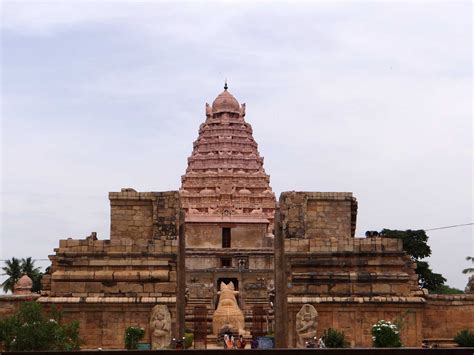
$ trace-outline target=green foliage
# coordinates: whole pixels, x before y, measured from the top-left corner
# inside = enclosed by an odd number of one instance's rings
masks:
[[[130,326],[126,328],[125,335],[125,346],[128,350],[137,349],[139,341],[144,337],[145,332],[143,328]]]
[[[428,244],[428,236],[424,230],[409,230],[403,231],[397,230],[383,229],[380,234],[384,237],[393,238],[397,238],[402,240],[404,251],[415,261],[417,266],[415,270],[419,277],[419,286],[433,291],[441,287],[446,280],[441,274],[435,273],[431,270],[428,263],[420,260],[431,255],[431,250]]]
[[[324,330],[322,338],[327,348],[345,348],[349,346],[349,343],[346,341],[344,332],[339,331],[335,329],[330,328],[326,330]]]
[[[32,292],[37,292],[41,291],[41,281],[43,274],[40,270],[40,267],[37,267],[34,265],[35,261],[31,258],[33,257],[27,257],[26,259],[22,258],[21,262],[21,266],[22,274],[25,274],[32,279],[33,283],[32,290]]]
[[[411,256],[416,260],[422,259],[427,257],[431,255],[431,250],[428,244],[428,237],[424,230],[409,230],[403,231],[397,230],[383,229],[381,233],[383,237],[396,238],[401,239],[403,244],[403,249]]]
[[[443,285],[446,280],[441,274],[435,273],[431,270],[428,263],[423,261],[416,261],[417,266],[415,270],[419,277],[419,283],[420,287],[425,288],[431,291],[438,289]]]
[[[187,349],[191,347],[194,339],[194,334],[192,333],[185,332],[184,338],[185,336],[184,343],[184,348]]]
[[[381,320],[374,324],[371,331],[373,343],[374,347],[401,347],[402,345],[400,338],[399,330],[397,326],[389,321]]]
[[[20,260],[14,257],[10,260],[6,260],[5,265],[2,269],[4,273],[1,275],[7,275],[8,277],[1,285],[5,293],[9,291],[13,292],[14,286],[19,279],[22,275]]]
[[[431,293],[436,294],[463,294],[464,292],[462,290],[448,286],[449,285],[440,285],[440,286],[431,291]]]
[[[458,332],[454,339],[455,342],[461,347],[474,347],[474,332],[472,332],[468,330],[463,330],[459,332]]]
[[[21,305],[19,310],[12,316],[4,318],[0,322],[0,341],[4,344],[6,351],[15,351],[66,350],[78,350],[80,346],[79,329],[79,321],[74,321],[68,324],[62,324],[62,314],[53,307],[49,315],[44,312],[41,305],[35,302],[26,302]]]
[[[467,268],[462,270],[462,273],[466,274],[470,273],[474,273],[474,268]],[[471,260],[473,264],[474,262],[474,257],[471,256],[467,256],[466,259],[467,261]]]
[[[31,257],[19,259],[12,257],[12,259],[6,261],[5,266],[1,268],[4,272],[3,275],[7,275],[8,277],[1,285],[5,293],[9,291],[13,292],[16,282],[25,274],[33,280],[32,292],[39,292],[41,289],[41,281],[43,274],[41,272],[39,267],[35,267],[34,261]]]

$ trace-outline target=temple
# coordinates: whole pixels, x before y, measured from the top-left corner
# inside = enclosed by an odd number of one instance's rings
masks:
[[[206,103],[206,121],[200,126],[199,136],[195,142],[186,173],[182,178],[180,193],[182,207],[186,214],[185,220],[186,230],[186,283],[188,290],[187,316],[189,328],[195,320],[194,314],[197,307],[207,307],[210,311],[216,308],[218,299],[216,292],[221,282],[230,283],[237,289],[240,308],[247,314],[252,314],[256,306],[263,315],[268,309],[268,298],[267,289],[273,278],[273,222],[276,204],[275,196],[269,184],[270,179],[263,167],[263,158],[259,155],[257,144],[253,138],[251,125],[245,122],[245,104],[240,105],[226,88],[214,101],[211,106]],[[213,330],[214,335],[218,335],[219,331]],[[249,323],[248,330],[253,326]]]
[[[50,256],[51,266],[43,279],[43,292],[35,300],[47,306],[60,305],[67,320],[79,319],[84,348],[124,348],[124,330],[129,326],[141,326],[146,330],[145,340],[154,348],[166,347],[172,338],[181,338],[186,331],[194,333],[195,347],[217,345],[225,332],[247,337],[274,334],[277,347],[304,347],[306,342],[329,328],[344,331],[352,347],[371,346],[371,326],[381,319],[400,321],[402,340],[406,346],[420,346],[423,341],[450,339],[461,329],[474,330],[474,298],[473,294],[451,295],[432,295],[419,287],[414,261],[403,251],[401,240],[379,237],[355,238],[358,203],[351,192],[283,192],[277,201],[253,136],[252,127],[246,120],[246,106],[235,99],[226,86],[211,105],[205,105],[205,120],[201,125],[179,190],[164,192],[137,192],[132,187],[109,193],[111,212],[110,239],[99,240],[94,232],[85,238],[60,240],[59,245]],[[29,299],[22,288],[22,295],[0,298],[1,303],[10,305]]]

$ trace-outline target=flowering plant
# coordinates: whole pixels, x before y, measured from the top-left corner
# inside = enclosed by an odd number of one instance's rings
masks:
[[[402,345],[400,338],[399,330],[397,326],[389,321],[381,320],[372,326],[372,331],[371,329],[373,343],[374,347],[401,347]]]
[[[138,343],[143,337],[145,333],[144,329],[140,327],[138,327],[130,326],[126,328],[125,337],[125,345],[128,350],[137,349],[138,345]]]

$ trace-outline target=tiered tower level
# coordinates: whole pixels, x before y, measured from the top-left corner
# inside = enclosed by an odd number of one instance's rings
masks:
[[[268,223],[268,232],[272,232],[276,200],[269,184],[270,178],[265,172],[263,165],[263,160],[258,151],[258,146],[253,137],[251,125],[245,121],[245,104],[241,105],[227,89],[227,84],[223,92],[216,98],[211,106],[206,103],[206,121],[200,126],[198,139],[194,142],[192,155],[188,159],[188,167],[182,181],[180,192],[183,207],[186,212],[186,222]]]

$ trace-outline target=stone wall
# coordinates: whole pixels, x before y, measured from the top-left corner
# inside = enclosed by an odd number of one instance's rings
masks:
[[[285,295],[284,299],[277,299],[276,320],[285,317],[278,310],[288,308],[288,322],[276,328],[281,337],[289,336],[286,344],[291,347],[296,345],[295,316],[304,304],[312,304],[319,313],[319,333],[330,327],[344,331],[352,346],[360,347],[371,346],[371,328],[379,319],[402,321],[401,337],[405,346],[420,346],[423,339],[451,340],[460,329],[474,330],[474,295],[429,295],[418,287],[418,277],[415,272],[416,265],[404,251],[400,240],[380,237],[368,238],[352,238],[355,224],[356,203],[351,194],[287,192],[280,196],[280,207],[275,218],[275,254],[282,265],[275,266],[276,293]],[[286,277],[278,278],[281,273]]]
[[[122,189],[121,193],[110,193],[111,207],[111,240],[98,240],[95,232],[84,239],[72,239],[60,240],[59,246],[50,257],[52,263],[49,273],[43,277],[43,292],[38,301],[47,306],[54,304],[61,305],[66,319],[78,319],[81,324],[81,334],[85,340],[84,347],[89,348],[103,347],[108,348],[123,348],[123,338],[126,327],[136,325],[143,326],[147,331],[151,308],[157,304],[166,304],[171,311],[173,326],[173,336],[177,336],[184,331],[184,312],[177,314],[177,304],[184,305],[184,286],[179,284],[180,274],[184,284],[184,261],[179,259],[184,253],[184,223],[184,215],[181,211],[178,191],[140,193],[130,189]]]
[[[209,248],[222,249],[222,228],[227,227],[231,229],[231,249],[239,248],[240,249],[259,249],[263,247],[271,247],[271,242],[270,238],[266,238],[267,224],[261,223],[238,224],[234,223],[186,223],[186,245],[188,249],[205,249]]]
[[[16,295],[7,294],[5,295],[0,295],[0,319],[13,315],[19,308],[23,302],[29,302],[34,301],[40,297],[40,295],[35,293],[30,294]]]
[[[423,337],[426,339],[436,339],[453,338],[459,330],[467,329],[474,332],[474,294],[462,294],[458,295],[428,295],[424,313],[423,324]]]
[[[126,239],[126,240],[153,239],[169,238],[178,235],[177,225],[179,220],[180,202],[179,194],[177,191],[165,192],[138,192],[132,189],[122,189],[122,192],[110,192],[109,196],[111,207],[111,240]]]
[[[343,238],[354,237],[357,213],[357,200],[349,193],[342,192],[338,193],[332,192],[283,192],[280,197],[279,208],[282,220],[281,221],[284,234],[289,238],[325,239],[330,237]]]
[[[142,342],[150,342],[150,328],[149,326],[151,311],[157,300],[155,299],[142,300],[112,299],[97,299],[92,302],[85,300],[79,303],[71,302],[71,299],[62,299],[57,298],[54,302],[57,308],[63,311],[65,322],[69,322],[74,320],[78,320],[80,324],[79,332],[80,336],[84,342],[80,349],[95,349],[99,348],[110,349],[125,349],[124,338],[126,328],[130,326],[137,326],[142,327],[145,331],[145,335]],[[171,329],[175,329],[176,309],[175,299],[167,300],[163,299],[158,302],[167,305],[173,321]],[[40,299],[47,307],[52,303]]]
[[[424,304],[421,302],[416,303],[370,302],[352,302],[345,300],[333,300],[325,300],[320,303],[314,303],[309,300],[306,303],[312,304],[318,312],[318,318],[317,337],[321,336],[324,330],[330,328],[336,329],[345,333],[347,339],[352,347],[372,347],[372,341],[371,329],[373,324],[382,319],[393,321],[400,321],[404,324],[401,330],[401,338],[404,345],[410,347],[417,347],[421,346],[422,338],[423,316],[423,308]],[[295,328],[296,320],[296,315],[304,303],[299,303],[297,299],[290,298],[288,306],[289,320],[289,346],[292,347],[296,346],[296,332]]]

